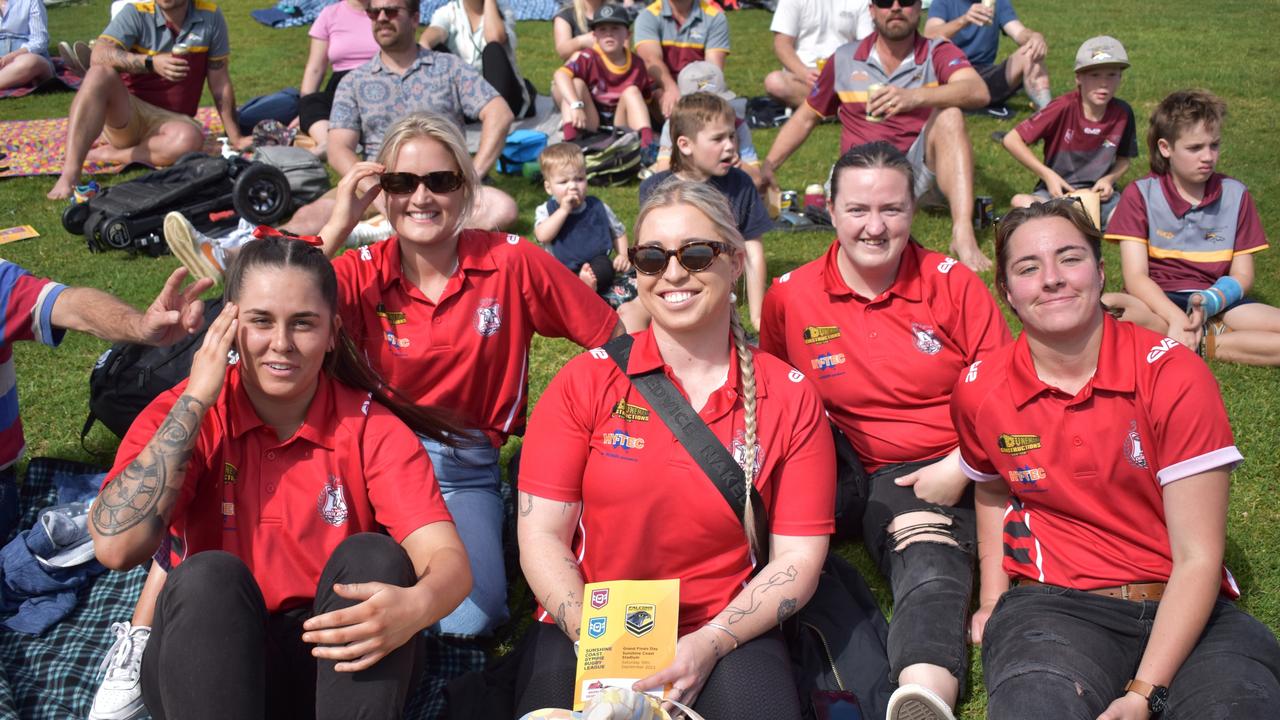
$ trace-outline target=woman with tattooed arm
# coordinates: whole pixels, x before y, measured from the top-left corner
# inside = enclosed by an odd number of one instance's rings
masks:
[[[89,514],[96,555],[108,567],[126,570],[153,557],[171,570],[156,603],[155,617],[142,659],[142,693],[152,717],[216,718],[309,717],[314,701],[316,717],[401,717],[418,651],[416,635],[457,607],[472,586],[466,556],[436,483],[429,460],[414,431],[436,438],[457,428],[385,387],[340,327],[335,272],[320,249],[296,240],[271,237],[245,246],[227,275],[224,310],[211,324],[187,380],[156,399],[137,419],[122,443],[116,463]]]
[[[599,348],[574,359],[554,378],[534,411],[524,446],[518,499],[521,566],[540,604],[516,687],[518,714],[546,706],[564,707],[571,699],[584,583],[615,579],[681,579],[679,637],[674,664],[636,683],[636,691],[672,686],[669,695],[711,718],[800,718],[799,702],[779,624],[807,601],[814,591],[833,527],[834,451],[818,394],[800,372],[746,344],[731,292],[744,267],[744,243],[722,194],[702,184],[674,180],[659,187],[639,212],[630,259],[638,271],[639,298],[654,319],[650,329],[634,335],[626,373]],[[768,556],[756,556],[764,540],[743,529],[757,527],[748,508],[743,521],[632,383],[630,377],[650,371],[663,372],[720,442],[729,448],[762,498],[768,525]]]

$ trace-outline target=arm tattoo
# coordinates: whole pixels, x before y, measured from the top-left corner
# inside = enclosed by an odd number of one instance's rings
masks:
[[[209,60],[207,64],[207,70],[219,70],[225,68],[229,62],[224,57],[223,59],[213,60]]]
[[[119,71],[136,74],[145,72],[145,56],[130,53],[123,49],[118,47],[109,47],[110,56],[110,65]]]
[[[777,622],[780,625],[787,619],[797,611],[797,600],[794,598],[784,598],[779,604],[777,611]]]
[[[531,494],[523,492],[519,492],[519,513],[521,517],[527,517],[532,512],[533,506],[533,498]]]
[[[140,455],[119,475],[110,482],[93,504],[91,520],[99,533],[105,536],[121,534],[144,522],[153,523],[163,529],[175,498],[182,486],[184,473],[205,408],[202,403],[187,395],[182,395]]]
[[[786,570],[777,572],[763,584],[752,587],[748,600],[748,607],[744,609],[731,606],[727,608],[728,616],[727,620],[728,624],[734,624],[744,619],[759,609],[763,601],[762,596],[770,590],[795,581],[799,573],[794,566],[789,566]]]

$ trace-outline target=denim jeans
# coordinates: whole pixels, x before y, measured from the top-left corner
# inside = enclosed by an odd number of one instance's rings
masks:
[[[1159,603],[1118,599],[1054,586],[1019,586],[1004,593],[986,626],[982,651],[990,720],[1043,717],[1094,720],[1111,702],[1123,694],[1125,684],[1134,677],[1150,636]],[[1280,645],[1267,627],[1225,599],[1218,600],[1199,640],[1170,683],[1169,706],[1161,720],[1275,717],[1280,699]]]
[[[433,629],[443,633],[457,635],[487,635],[508,620],[507,585],[502,547],[503,505],[500,494],[499,450],[477,432],[479,438],[455,448],[426,438],[420,438],[430,457],[438,484],[467,553],[473,580],[473,589],[464,602]]]
[[[976,541],[972,485],[954,507],[934,505],[916,497],[913,488],[898,486],[893,480],[933,463],[937,459],[884,466],[871,474],[869,497],[862,524],[865,547],[891,585],[894,601],[894,611],[889,625],[888,654],[894,684],[902,670],[911,665],[925,663],[943,667],[957,678],[960,687],[965,688],[969,656],[966,633],[973,579],[973,560]],[[934,511],[951,519],[951,526],[941,532],[955,539],[956,546],[928,540],[916,541],[896,551],[897,542],[886,529],[895,517],[913,511]]]

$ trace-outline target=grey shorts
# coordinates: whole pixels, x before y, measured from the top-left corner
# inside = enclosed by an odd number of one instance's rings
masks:
[[[914,196],[918,199],[933,190],[936,185],[936,176],[926,163],[927,130],[929,126],[924,129],[910,147],[906,155],[912,166],[915,178]]]

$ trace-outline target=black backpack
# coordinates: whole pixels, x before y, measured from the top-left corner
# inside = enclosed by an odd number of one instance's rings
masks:
[[[625,184],[638,177],[642,166],[642,154],[639,136],[636,132],[604,130],[578,137],[573,142],[583,149],[585,158],[587,182],[592,186],[603,187]]]
[[[89,383],[89,414],[81,433],[82,444],[95,420],[100,421],[117,436],[123,438],[135,419],[145,407],[161,393],[170,389],[189,376],[194,353],[199,349],[208,325],[222,310],[223,298],[206,301],[203,327],[195,335],[190,335],[167,347],[158,347],[128,343],[117,343],[100,355],[91,372]]]

